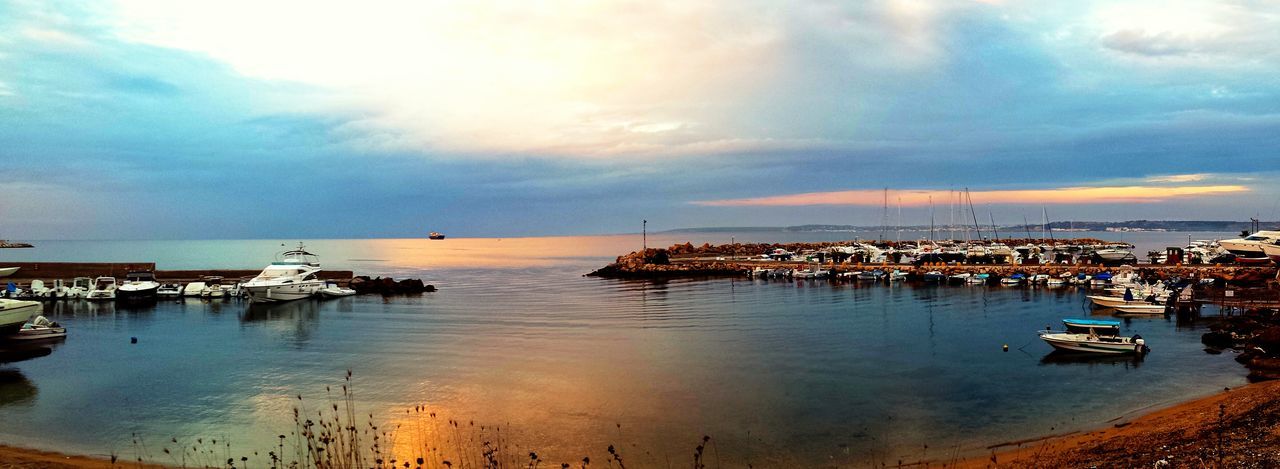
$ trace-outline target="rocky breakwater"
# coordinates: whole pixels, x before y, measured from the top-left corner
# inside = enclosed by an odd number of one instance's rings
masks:
[[[397,281],[389,277],[385,278],[381,277],[371,278],[367,276],[356,276],[350,282],[348,286],[359,294],[379,294],[383,295],[416,294],[437,291],[434,285],[425,284],[419,279],[405,279]]]
[[[1249,369],[1248,380],[1257,381],[1280,379],[1280,316],[1275,309],[1255,309],[1239,315],[1226,317],[1210,326],[1210,331],[1202,335],[1202,341],[1207,347],[1206,352],[1215,353],[1228,349],[1240,352],[1234,359]]]
[[[680,253],[678,249],[665,249],[651,248],[643,251],[633,252],[616,258],[615,262],[586,275],[607,278],[640,279],[653,279],[685,277],[740,276],[746,272],[739,265],[717,261],[671,263],[671,256]]]

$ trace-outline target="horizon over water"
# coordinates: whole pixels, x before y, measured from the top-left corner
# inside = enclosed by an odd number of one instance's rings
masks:
[[[292,408],[301,394],[309,410],[325,405],[325,386],[337,387],[350,368],[358,414],[370,414],[386,428],[409,423],[404,411],[423,403],[443,418],[502,428],[513,441],[549,463],[607,460],[606,446],[615,444],[633,466],[685,464],[703,435],[710,435],[725,464],[845,466],[949,458],[954,450],[969,455],[989,444],[1097,426],[1119,415],[1243,385],[1246,371],[1227,354],[1207,355],[1198,341],[1206,323],[1178,324],[1171,318],[1125,319],[1124,334],[1142,333],[1154,351],[1144,359],[1061,360],[1034,333],[1064,317],[1087,316],[1082,292],[1074,289],[897,286],[730,279],[623,281],[581,276],[640,246],[640,235],[519,238],[306,240],[324,267],[371,275],[421,278],[441,290],[419,296],[370,296],[268,305],[190,300],[137,308],[78,302],[49,303],[46,314],[69,327],[70,336],[47,356],[0,365],[0,442],[90,454],[119,454],[128,461],[135,451],[156,462],[170,462],[160,450],[170,438],[227,440],[234,456],[274,449],[276,435],[293,431]],[[0,250],[0,268],[5,261],[155,261],[158,269],[260,268],[295,240],[198,240],[190,241],[44,241],[32,249]],[[650,248],[678,243],[848,240],[850,233],[769,233],[650,233]],[[1135,243],[1135,254],[1185,243],[1187,237],[1223,237],[1231,233],[1070,233]],[[131,442],[135,433],[146,443],[141,450]]]

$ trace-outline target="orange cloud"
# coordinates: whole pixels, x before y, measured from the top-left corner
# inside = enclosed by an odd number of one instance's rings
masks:
[[[1204,186],[1131,186],[1075,187],[1029,190],[970,191],[974,203],[987,204],[1082,204],[1123,203],[1152,203],[1178,198],[1221,195],[1251,191],[1247,186],[1235,185],[1208,185]],[[884,203],[884,190],[851,190],[847,191],[818,192],[751,198],[697,201],[693,204],[708,206],[797,206],[820,205],[863,205],[876,206]],[[956,192],[933,190],[889,190],[889,202],[896,205],[899,199],[904,206],[928,206],[931,197],[936,204],[945,204]]]

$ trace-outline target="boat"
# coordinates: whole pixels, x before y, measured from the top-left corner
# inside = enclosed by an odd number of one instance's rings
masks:
[[[1263,230],[1238,238],[1233,239],[1219,240],[1217,244],[1238,258],[1251,259],[1268,258],[1262,247],[1265,244],[1276,244],[1280,239],[1280,231],[1267,231]]]
[[[203,281],[189,282],[182,290],[182,296],[187,297],[199,297],[206,286]]]
[[[30,287],[27,291],[25,297],[33,299],[48,299],[49,294],[51,289],[45,286],[44,281],[36,279],[31,281]]]
[[[1067,279],[1062,277],[1051,277],[1046,280],[1046,286],[1053,287],[1059,287],[1063,286],[1067,284]]]
[[[939,271],[930,271],[925,273],[922,277],[923,281],[929,283],[943,283],[947,279],[946,275]]]
[[[306,251],[304,244],[300,243],[297,248],[278,254],[279,260],[271,263],[257,276],[242,285],[252,302],[266,302],[289,301],[312,297],[325,287],[325,282],[317,277],[321,270],[316,255]]]
[[[875,269],[876,270],[864,271],[858,274],[857,279],[861,281],[869,281],[876,282],[883,278],[886,274],[883,270]]]
[[[1150,351],[1141,336],[1123,337],[1119,335],[1120,321],[1077,319],[1063,319],[1066,331],[1043,330],[1038,332],[1039,337],[1055,349],[1064,351],[1106,354],[1142,354]]]
[[[965,272],[953,274],[948,277],[948,282],[955,284],[963,284],[967,283],[972,278],[972,274]]]
[[[445,235],[441,233],[432,231],[434,232],[429,232],[428,238],[432,240],[441,240],[445,239]]]
[[[327,298],[333,298],[351,296],[356,294],[355,290],[348,288],[344,288],[334,283],[327,283],[325,287],[319,290],[321,295]]]
[[[203,276],[200,282],[204,284],[204,288],[200,292],[201,298],[220,299],[227,297],[227,288],[221,285],[223,278],[219,276]]]
[[[1116,248],[1096,249],[1093,254],[1095,258],[1099,263],[1108,264],[1114,264],[1118,263],[1127,264],[1137,264],[1137,258],[1130,250]]]
[[[1120,306],[1162,304],[1163,299],[1157,294],[1153,299],[1157,302],[1154,303],[1145,299],[1141,299],[1120,297],[1096,295],[1087,295],[1086,297],[1095,305],[1108,308],[1116,308]]]
[[[972,276],[968,279],[968,284],[978,285],[985,284],[990,281],[990,273],[979,273]]]
[[[72,285],[69,289],[67,297],[77,299],[82,298],[86,298],[93,287],[93,282],[91,278],[87,277],[75,277],[72,282]]]
[[[1033,284],[1047,284],[1048,280],[1049,280],[1050,276],[1046,274],[1037,274],[1029,277],[1029,282]]]
[[[42,315],[38,315],[35,319],[28,323],[23,324],[16,334],[8,336],[9,340],[29,341],[46,340],[65,338],[67,334],[66,329],[56,322],[51,321]]]
[[[7,299],[0,299],[0,336],[8,336],[14,334],[32,317],[37,315],[42,311],[42,307],[41,303],[34,301],[17,300]]]
[[[1106,272],[1102,272],[1093,276],[1089,283],[1092,286],[1102,286],[1106,285],[1110,282],[1112,278],[1112,274]]]
[[[6,267],[4,268],[0,268],[0,278],[7,277],[17,272],[21,267]]]
[[[1167,312],[1166,306],[1162,304],[1128,304],[1124,305],[1118,305],[1113,307],[1117,312],[1128,314],[1157,314],[1161,315]]]
[[[908,275],[907,273],[900,270],[895,269],[890,273],[888,277],[888,281],[892,282],[897,281],[901,281],[906,279]]]
[[[1280,245],[1280,241],[1274,241],[1272,242],[1260,244],[1260,247],[1265,255],[1273,262],[1280,264]]]
[[[1014,273],[1008,277],[1002,278],[1000,281],[1001,284],[1007,286],[1015,286],[1020,285],[1025,282],[1026,278],[1027,278],[1025,274],[1021,273]]]
[[[94,281],[93,289],[87,294],[87,299],[91,301],[115,301],[117,286],[115,277],[105,277],[97,277]]]
[[[183,291],[181,284],[175,283],[166,283],[159,286],[156,293],[158,297],[171,298],[181,296]]]
[[[153,273],[149,271],[137,271],[127,273],[125,282],[116,289],[116,299],[122,301],[139,301],[154,300],[157,296],[160,283],[156,281]]]

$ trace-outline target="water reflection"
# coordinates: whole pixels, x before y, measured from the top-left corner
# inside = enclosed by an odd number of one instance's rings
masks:
[[[14,369],[0,369],[0,408],[16,404],[30,404],[34,402],[38,393],[38,388],[24,376],[21,371]]]
[[[1073,353],[1054,350],[1040,359],[1040,365],[1075,365],[1079,364],[1096,365],[1122,366],[1126,368],[1137,368],[1143,364],[1143,355],[1130,354],[1105,355],[1081,353]]]
[[[244,306],[240,306],[243,310],[239,317],[242,325],[254,325],[269,328],[287,334],[290,339],[299,345],[306,343],[312,336],[319,326],[319,318],[320,300],[308,299],[277,303],[250,303]]]

